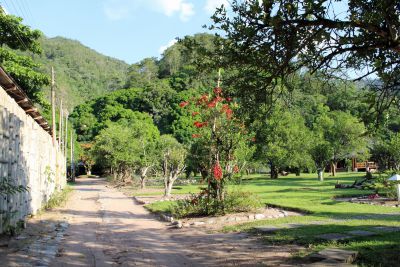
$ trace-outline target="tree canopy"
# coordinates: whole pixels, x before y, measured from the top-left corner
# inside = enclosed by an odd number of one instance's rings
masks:
[[[400,5],[399,1],[361,0],[338,1],[330,0],[320,0],[316,1],[306,0],[295,1],[287,0],[251,0],[245,1],[233,0],[230,7],[218,9],[213,17],[214,24],[210,27],[223,37],[219,39],[218,53],[220,60],[218,64],[231,68],[234,73],[230,82],[228,76],[225,80],[236,88],[235,93],[250,102],[271,102],[272,95],[282,93],[282,84],[288,85],[294,74],[305,69],[312,73],[322,73],[326,76],[361,80],[376,92],[375,107],[377,111],[382,111],[397,100],[398,92],[400,49],[399,29],[400,25]],[[369,77],[374,81],[364,81]]]

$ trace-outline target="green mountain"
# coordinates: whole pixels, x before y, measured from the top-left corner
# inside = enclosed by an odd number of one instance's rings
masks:
[[[50,74],[51,65],[55,71],[55,77],[57,89],[56,90],[57,99],[61,98],[70,111],[75,106],[114,90],[121,88],[125,83],[127,70],[129,65],[123,61],[103,55],[90,48],[86,47],[77,41],[61,37],[53,38],[42,38],[41,42],[43,53],[39,56],[34,56],[34,60],[42,65],[42,71]],[[50,88],[45,88],[46,94],[49,95]]]

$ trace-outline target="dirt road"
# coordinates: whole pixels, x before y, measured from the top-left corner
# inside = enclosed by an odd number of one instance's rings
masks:
[[[173,266],[284,266],[290,256],[290,252],[297,248],[264,246],[254,237],[243,234],[208,234],[200,228],[174,229],[170,228],[168,224],[159,221],[142,206],[135,203],[133,199],[108,186],[103,179],[96,179],[87,178],[78,180],[75,191],[65,207],[56,211],[58,217],[68,221],[57,248],[57,253],[47,261],[27,266]]]

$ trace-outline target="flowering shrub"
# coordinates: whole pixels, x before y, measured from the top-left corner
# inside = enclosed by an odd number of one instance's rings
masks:
[[[181,102],[179,106],[187,111],[196,120],[193,124],[195,131],[192,135],[193,141],[202,146],[201,153],[196,153],[196,157],[201,159],[207,174],[206,180],[208,185],[206,194],[202,196],[210,203],[206,207],[217,205],[224,211],[225,188],[226,182],[234,175],[239,172],[238,161],[234,153],[245,143],[251,142],[251,138],[245,129],[244,123],[235,117],[235,111],[239,106],[230,98],[224,97],[224,91],[219,87],[215,87],[210,94],[204,94],[198,97]]]

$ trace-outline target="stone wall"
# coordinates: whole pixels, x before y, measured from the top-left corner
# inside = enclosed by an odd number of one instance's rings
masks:
[[[27,188],[26,192],[19,193],[11,195],[0,195],[0,233],[4,232],[11,226],[16,226],[19,221],[25,219],[27,215],[34,214],[47,202],[55,191],[63,188],[66,184],[66,172],[65,159],[63,153],[57,149],[57,145],[53,146],[51,135],[40,126],[32,117],[28,115],[4,89],[0,86],[0,181],[8,179],[15,185],[22,185]]]

